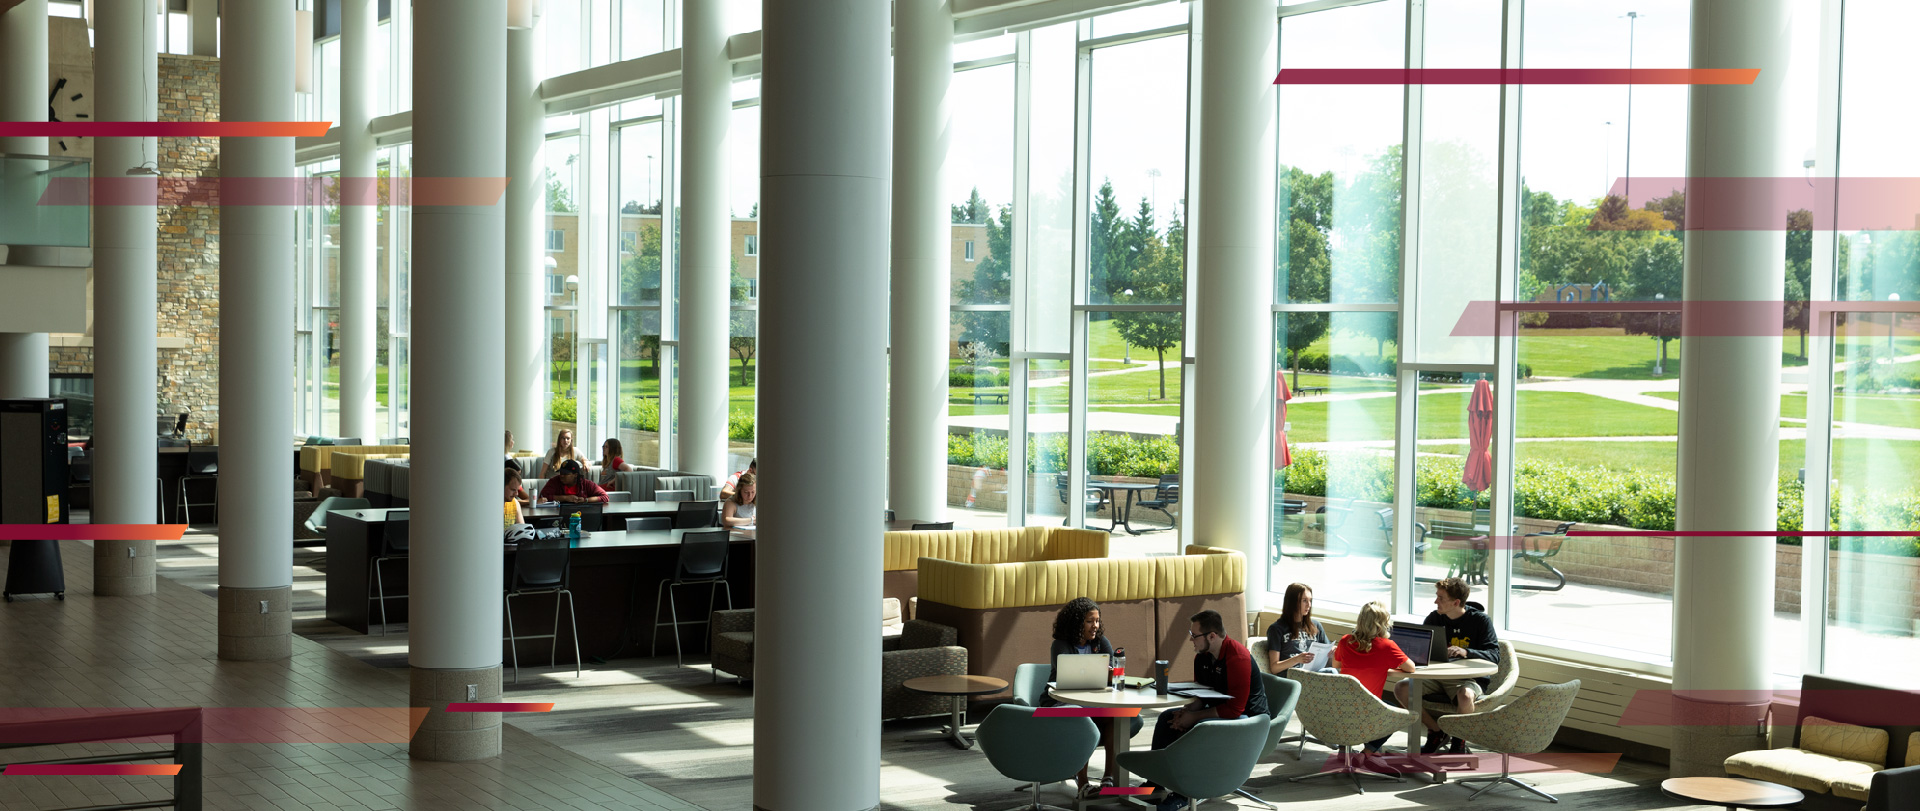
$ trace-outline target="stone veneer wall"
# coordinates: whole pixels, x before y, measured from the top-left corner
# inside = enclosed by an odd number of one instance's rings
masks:
[[[218,429],[219,208],[212,205],[162,207],[158,213],[157,335],[186,339],[185,349],[161,349],[158,354],[157,395],[162,413],[192,412],[190,433],[197,439],[209,439]],[[220,63],[216,58],[165,54],[159,56],[159,112],[161,121],[218,121]],[[219,151],[217,138],[159,138],[157,164],[163,178],[218,177]],[[57,373],[92,373],[93,349],[89,347],[55,347],[50,350],[50,370]]]

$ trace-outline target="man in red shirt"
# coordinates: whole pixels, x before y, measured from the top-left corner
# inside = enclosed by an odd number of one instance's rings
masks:
[[[606,503],[610,500],[605,490],[582,474],[582,465],[576,460],[568,459],[561,464],[558,474],[543,486],[540,493],[540,499],[565,503]]]
[[[1195,652],[1195,680],[1208,688],[1227,695],[1228,699],[1208,701],[1198,699],[1181,708],[1162,713],[1158,719],[1152,741],[1152,749],[1164,749],[1196,724],[1222,719],[1231,720],[1269,712],[1263,686],[1250,653],[1244,645],[1227,636],[1223,619],[1216,610],[1204,610],[1190,617],[1189,636]],[[1158,802],[1164,807],[1185,803],[1185,799],[1170,794]]]

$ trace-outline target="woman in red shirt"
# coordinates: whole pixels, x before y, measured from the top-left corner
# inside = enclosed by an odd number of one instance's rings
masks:
[[[1413,674],[1416,666],[1390,638],[1391,614],[1385,605],[1376,601],[1362,606],[1353,633],[1343,636],[1334,647],[1332,658],[1339,672],[1356,678],[1372,696],[1382,696],[1387,673],[1394,670]],[[1379,755],[1387,737],[1368,743],[1367,752]]]

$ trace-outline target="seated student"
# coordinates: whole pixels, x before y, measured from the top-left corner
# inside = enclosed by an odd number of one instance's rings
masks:
[[[747,468],[731,475],[723,484],[720,493],[721,499],[730,499],[733,495],[739,480],[744,475],[753,474],[757,476],[757,458],[752,460]]]
[[[558,475],[546,482],[540,493],[541,499],[565,503],[606,503],[610,500],[605,490],[584,475],[582,464],[577,460],[569,459],[560,463]]]
[[[1477,604],[1467,602],[1471,589],[1462,578],[1448,577],[1435,583],[1435,610],[1423,620],[1423,624],[1442,627],[1449,642],[1447,653],[1449,660],[1472,658],[1498,663],[1500,655],[1494,624]],[[1441,731],[1436,722],[1423,707],[1427,696],[1455,704],[1461,714],[1474,712],[1477,699],[1483,695],[1490,684],[1489,678],[1455,680],[1423,680],[1423,699],[1417,707],[1409,703],[1409,684],[1405,680],[1396,686],[1396,697],[1402,706],[1416,709],[1429,732],[1420,752],[1433,755],[1442,746],[1449,746],[1449,754],[1469,754],[1465,741]]]
[[[524,510],[531,506],[530,498],[523,485],[519,469],[515,467],[509,467],[505,469],[503,498],[504,508],[503,514],[507,525],[523,523]]]
[[[1065,654],[1091,654],[1124,655],[1124,649],[1115,649],[1103,632],[1104,628],[1098,604],[1086,597],[1077,597],[1057,611],[1053,627],[1048,682],[1057,682],[1058,658]],[[1079,795],[1083,797],[1097,796],[1099,788],[1114,786],[1117,750],[1112,747],[1109,733],[1110,725],[1122,719],[1094,718],[1094,722],[1101,731],[1101,740],[1108,743],[1105,761],[1105,776],[1099,784],[1089,784],[1087,767],[1082,768],[1076,777]],[[1060,704],[1049,696],[1043,696],[1043,705],[1056,706]]]
[[[757,483],[753,474],[747,473],[739,478],[735,494],[723,503],[722,521],[724,527],[754,526],[757,513]]]
[[[1315,658],[1308,648],[1315,642],[1324,644],[1329,642],[1324,630],[1312,617],[1313,593],[1311,588],[1301,583],[1292,583],[1285,591],[1282,614],[1266,631],[1267,637],[1269,672],[1277,675],[1293,667],[1311,662]]]
[[[570,460],[579,462],[584,467],[587,461],[575,446],[574,433],[568,429],[561,429],[556,436],[555,442],[543,459],[541,470],[542,476],[555,477],[563,463]]]
[[[600,478],[600,484],[604,487],[612,487],[616,480],[616,473],[623,471],[630,471],[637,468],[623,460],[623,446],[618,439],[608,438],[603,442]]]
[[[1369,694],[1377,697],[1381,695],[1388,672],[1395,670],[1406,673],[1415,672],[1415,665],[1396,644],[1390,640],[1391,613],[1383,603],[1377,601],[1368,603],[1361,608],[1353,633],[1343,636],[1336,644],[1332,654],[1332,661],[1342,674],[1354,677],[1364,686]],[[1371,742],[1366,747],[1368,753],[1378,755],[1388,736]]]
[[[505,430],[505,465],[506,467],[518,470],[519,466],[512,454],[515,443],[511,430]]]
[[[1228,699],[1209,701],[1197,699],[1183,707],[1160,714],[1153,736],[1152,749],[1160,749],[1167,747],[1195,725],[1214,720],[1231,720],[1269,712],[1262,682],[1250,652],[1244,645],[1227,636],[1224,621],[1217,611],[1209,609],[1190,616],[1189,635],[1194,651],[1195,681],[1210,689],[1227,695]],[[1169,793],[1157,800],[1161,811],[1183,807],[1188,801],[1176,794]]]

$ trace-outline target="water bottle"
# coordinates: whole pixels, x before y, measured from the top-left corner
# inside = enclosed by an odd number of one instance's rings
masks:
[[[579,513],[575,512],[568,515],[568,536],[570,546],[577,546],[581,537],[581,519]]]
[[[1114,689],[1119,690],[1124,688],[1124,681],[1126,658],[1124,647],[1115,651],[1111,660],[1112,676]]]

